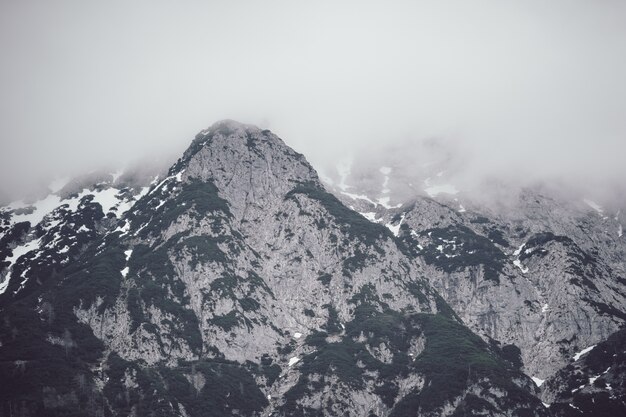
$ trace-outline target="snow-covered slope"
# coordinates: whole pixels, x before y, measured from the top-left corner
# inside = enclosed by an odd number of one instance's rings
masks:
[[[69,183],[65,181],[53,181],[50,185],[48,194],[33,201],[17,201],[0,208],[0,298],[12,298],[18,296],[25,288],[40,285],[51,275],[56,273],[80,254],[88,244],[111,228],[149,188],[130,187],[120,182],[114,182],[116,175],[92,175]]]

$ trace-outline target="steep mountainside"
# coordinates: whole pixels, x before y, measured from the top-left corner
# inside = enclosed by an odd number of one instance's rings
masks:
[[[148,188],[139,186],[137,180],[130,175],[120,179],[120,174],[92,174],[75,181],[56,181],[51,184],[50,189],[29,201],[19,201],[0,208],[0,304],[32,292],[51,276],[55,276],[62,269],[77,259],[87,246],[115,224]]]
[[[491,215],[487,212],[477,213],[471,210],[460,213],[446,205],[422,199],[399,210],[390,223],[399,226],[399,237],[424,264],[430,282],[469,326],[480,333],[507,344],[514,344],[521,349],[525,368],[530,375],[544,379],[566,364],[575,352],[604,340],[623,325],[626,315],[626,287],[623,244],[617,234],[605,232],[618,230],[616,225],[592,212],[568,212],[564,207],[544,197],[529,192],[522,196],[522,207],[519,217]]]
[[[57,271],[21,297],[1,300],[0,349],[0,380],[11,382],[0,393],[1,411],[7,415],[151,415],[170,416],[273,415],[419,416],[452,415],[517,416],[548,415],[531,380],[519,370],[519,358],[509,350],[485,342],[468,329],[427,281],[428,270],[415,259],[413,250],[384,227],[366,220],[326,191],[309,163],[270,132],[225,120],[200,133],[164,179],[152,185],[116,225],[100,222],[103,231],[70,262],[61,263]]]
[[[606,340],[623,326],[626,319],[626,256],[622,222],[619,212],[611,215],[596,203],[588,200],[579,203],[549,197],[537,190],[527,189],[520,193],[517,201],[507,206],[507,210],[495,210],[460,194],[453,196],[445,193],[432,197],[418,197],[399,207],[392,207],[374,193],[367,197],[367,191],[354,186],[345,191],[334,190],[341,199],[376,223],[384,224],[395,233],[422,266],[429,281],[470,328],[486,340],[510,351],[520,351],[524,370],[539,385],[572,362],[577,352]],[[552,403],[558,383],[543,395],[544,402]],[[384,190],[389,182],[390,168],[385,168]],[[619,389],[613,394],[620,398]]]
[[[544,398],[552,403],[551,410],[555,416],[615,416],[626,415],[626,339],[626,329],[621,329],[606,340],[576,355],[575,362],[561,370],[544,384]]]

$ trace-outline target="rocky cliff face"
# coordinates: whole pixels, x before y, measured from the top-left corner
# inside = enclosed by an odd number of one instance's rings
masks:
[[[385,225],[396,234],[423,268],[430,283],[469,327],[486,340],[508,350],[520,350],[524,371],[540,385],[542,381],[568,368],[577,352],[606,340],[623,326],[626,319],[625,251],[620,212],[610,213],[591,200],[576,202],[547,196],[538,190],[528,189],[522,191],[515,202],[508,204],[506,210],[496,210],[462,195],[454,196],[442,194],[435,197],[418,197],[400,207],[385,207],[375,193],[366,198],[367,191],[356,186],[347,192],[335,191],[340,198],[375,222]],[[546,392],[543,400],[549,404],[555,396]]]
[[[392,224],[400,225],[399,236],[423,262],[431,283],[472,329],[506,344],[514,344],[520,348],[526,371],[531,375],[544,379],[566,364],[576,351],[604,340],[624,323],[626,300],[622,243],[619,237],[604,230],[618,230],[617,225],[592,213],[566,211],[565,207],[528,192],[523,198],[533,200],[534,208],[522,207],[519,216],[490,216],[470,211],[459,213],[448,206],[422,200],[398,211]]]
[[[548,415],[530,379],[520,372],[517,352],[486,342],[471,332],[430,284],[431,264],[420,261],[410,241],[397,239],[388,229],[365,219],[328,193],[307,161],[270,132],[225,120],[200,133],[164,179],[153,184],[115,226],[102,223],[102,231],[39,289],[1,304],[4,323],[0,327],[0,377],[13,383],[0,393],[3,411],[7,415],[207,415],[376,415],[380,416],[491,415]]]

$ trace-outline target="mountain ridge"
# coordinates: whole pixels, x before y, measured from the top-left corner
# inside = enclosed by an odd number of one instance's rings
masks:
[[[396,415],[548,415],[531,380],[519,370],[520,362],[515,350],[485,341],[470,331],[430,283],[428,266],[411,256],[411,246],[387,229],[352,211],[326,190],[312,166],[270,131],[226,120],[200,132],[164,179],[155,182],[119,220],[101,222],[102,233],[86,244],[80,256],[22,299],[0,303],[5,321],[0,330],[0,377],[13,382],[12,390],[0,393],[3,413],[19,409],[25,415],[85,414],[90,415],[225,415]]]

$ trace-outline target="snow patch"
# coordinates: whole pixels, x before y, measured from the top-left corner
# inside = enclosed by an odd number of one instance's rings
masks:
[[[541,385],[546,381],[544,380],[534,376],[530,378],[532,379],[533,383],[534,382],[537,387],[541,387]]]
[[[394,236],[398,237],[399,235],[400,228],[403,222],[405,217],[405,213],[403,213],[400,220],[397,225],[392,225],[394,224],[389,223],[385,225],[394,235]]]
[[[32,251],[39,250],[40,246],[40,239],[38,239],[29,241],[25,244],[12,249],[12,255],[6,258],[4,262],[9,262],[9,264],[6,268],[8,269],[12,267],[15,262],[21,257],[26,254]],[[11,273],[7,272],[3,280],[0,284],[0,294],[3,294],[6,290],[8,286],[11,277]],[[21,275],[24,277],[24,274]]]
[[[128,262],[133,252],[133,251],[134,250],[130,249],[124,252],[126,259],[127,263]]]
[[[527,267],[523,266],[519,260],[520,259],[517,259],[513,261],[513,264],[521,270],[521,272],[525,274],[526,273],[529,271]]]
[[[467,212],[466,211],[465,207],[461,204],[459,204],[459,207],[458,212],[461,213]]]
[[[185,171],[183,168],[183,170],[176,174],[171,176],[169,176],[164,179],[154,188],[149,192],[149,196],[155,192],[160,188],[167,182],[172,179],[176,179],[179,182],[183,181],[182,180],[182,175]]]
[[[542,308],[542,313],[547,313],[545,312],[549,311],[549,306],[548,304],[544,304]]]
[[[582,355],[583,355],[591,351],[597,345],[593,345],[589,347],[582,350],[574,355],[573,359],[575,360],[573,361],[578,361]]]
[[[31,225],[32,228],[42,221],[45,216],[60,205],[61,205],[61,198],[55,195],[51,194],[47,196],[47,197],[32,204],[33,212],[29,214],[24,213],[22,214],[14,214],[12,220],[16,223],[28,221]],[[20,201],[9,204],[8,208],[11,210],[30,207],[31,206]]]
[[[296,357],[293,357],[289,359],[289,361],[288,366],[290,367],[294,365],[300,361],[300,358]]]
[[[123,277],[126,278],[127,275],[129,271],[129,267],[126,267],[120,271]]]
[[[130,223],[126,221],[125,221],[123,226],[120,226],[113,231],[113,233],[118,232],[122,232],[122,236],[128,233],[130,229]]]
[[[293,337],[296,339],[298,339],[302,337],[302,334],[298,332],[294,333]]]
[[[375,202],[368,197],[364,195],[359,195],[350,193],[343,191],[340,192],[354,200],[364,200],[376,206],[379,204]]]
[[[110,188],[108,189],[93,193],[93,202],[100,204],[104,213],[106,214],[119,204],[120,200],[117,196],[119,190],[115,188]]]
[[[365,212],[363,213],[358,213],[360,214],[368,220],[376,223],[380,221],[376,219],[376,213],[374,212]]]
[[[402,206],[402,204],[400,204],[393,206],[390,205],[390,198],[389,196],[385,196],[378,199],[378,204],[382,205],[383,207],[387,209],[391,209],[398,208]]]

